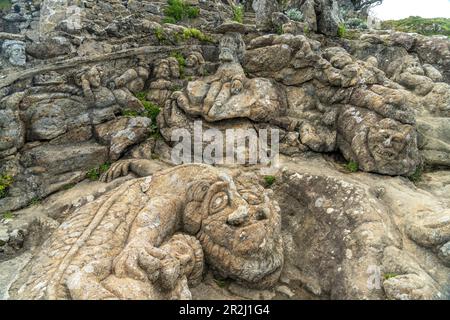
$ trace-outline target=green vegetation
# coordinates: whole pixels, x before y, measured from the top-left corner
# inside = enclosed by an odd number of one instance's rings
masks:
[[[214,281],[217,285],[218,287],[223,288],[227,287],[228,283],[229,282],[225,279],[216,279],[215,277]]]
[[[7,211],[9,212],[5,212],[2,214],[2,218],[5,220],[11,220],[15,217],[14,216],[11,212]]]
[[[37,197],[33,197],[30,201],[29,205],[32,206],[39,205],[41,202],[41,198],[40,198],[36,196]]]
[[[107,171],[110,167],[111,166],[110,163],[105,163],[95,168],[93,168],[87,172],[86,176],[89,180],[94,181],[95,181],[99,180],[100,176]]]
[[[183,31],[183,35],[184,40],[189,40],[190,38],[194,38],[200,40],[198,41],[207,42],[213,42],[212,38],[206,35],[201,31],[195,28],[187,28]]]
[[[413,174],[408,177],[409,180],[416,184],[422,180],[423,172],[423,167],[419,165]]]
[[[386,280],[390,280],[388,279],[394,278],[398,276],[398,274],[392,273],[387,273],[385,274],[384,275],[384,279]]]
[[[155,31],[155,35],[158,40],[158,41],[163,42],[166,40],[165,32],[164,32],[163,28],[156,28]]]
[[[382,28],[411,33],[417,33],[428,36],[435,35],[444,35],[450,37],[450,18],[434,18],[430,19],[413,16],[408,18],[400,20],[390,20],[382,22]]]
[[[265,181],[267,186],[270,187],[276,182],[276,177],[274,176],[266,176],[264,177],[264,181]]]
[[[186,63],[185,58],[182,53],[176,52],[172,52],[170,56],[174,58],[178,61],[180,73],[180,77],[183,78],[185,77],[185,71]],[[179,91],[175,89],[174,91]]]
[[[302,12],[299,10],[295,8],[294,8],[287,10],[285,13],[289,19],[299,22],[303,21],[304,16]]]
[[[9,187],[13,184],[14,180],[12,176],[7,174],[4,174],[0,175],[0,199],[4,198],[8,195]]]
[[[355,173],[359,171],[359,164],[357,162],[353,161],[349,161],[345,166],[346,169],[350,172]]]
[[[183,20],[192,19],[199,17],[200,10],[199,8],[187,4],[181,0],[168,0],[168,7],[165,8],[164,13],[165,17],[163,22],[168,23],[176,23]]]
[[[232,7],[233,15],[233,16],[232,20],[237,22],[239,23],[243,23],[244,13],[244,7],[241,5],[236,5]]]
[[[0,0],[0,11],[4,11],[3,10],[7,11],[11,9],[12,5],[11,1],[9,0]]]
[[[157,118],[160,112],[161,112],[161,108],[158,106],[147,100],[145,92],[141,92],[136,94],[136,98],[138,98],[144,107],[145,111],[142,113],[134,115],[137,116],[141,116],[150,118],[152,122],[150,130],[150,135],[153,136],[159,137],[160,133],[159,134],[159,129],[157,123]]]
[[[347,29],[345,25],[346,24],[340,24],[338,27],[338,32],[337,34],[339,38],[345,38],[347,33]]]

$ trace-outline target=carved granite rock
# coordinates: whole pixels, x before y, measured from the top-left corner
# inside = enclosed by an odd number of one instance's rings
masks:
[[[205,165],[186,165],[159,172],[150,177],[132,180],[74,212],[53,234],[25,267],[10,290],[10,297],[25,299],[132,299],[191,298],[187,282],[195,283],[200,279],[203,271],[203,256],[210,266],[224,277],[228,277],[258,287],[270,285],[277,280],[283,263],[280,216],[276,206],[262,190],[247,176],[238,176],[233,179],[230,175]],[[132,171],[140,175],[147,175],[151,170],[151,163],[141,160],[117,162],[102,178],[107,181]]]

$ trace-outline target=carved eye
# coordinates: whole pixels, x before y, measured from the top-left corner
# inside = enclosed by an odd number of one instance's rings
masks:
[[[214,214],[220,211],[229,205],[229,197],[227,193],[225,192],[219,192],[212,197],[210,204],[210,214]]]

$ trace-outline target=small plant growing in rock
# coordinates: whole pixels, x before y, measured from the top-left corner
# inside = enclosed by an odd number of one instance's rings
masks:
[[[384,275],[384,279],[386,280],[390,280],[388,279],[394,278],[398,276],[398,274],[394,273],[387,273],[385,274]]]
[[[87,173],[86,176],[89,180],[94,181],[98,181],[101,175],[107,171],[110,168],[111,164],[109,163],[105,163],[95,168],[90,169]]]
[[[157,41],[164,42],[166,39],[165,33],[163,29],[164,28],[156,28],[154,32],[156,37],[159,40]]]
[[[423,167],[419,166],[412,175],[409,176],[408,179],[415,184],[420,182],[421,180],[422,182],[423,174]]]
[[[7,174],[3,174],[1,175],[0,176],[0,199],[5,198],[8,194],[9,189],[12,184],[13,184],[14,180],[12,176]]]
[[[347,28],[354,29],[359,29],[363,30],[368,29],[366,22],[359,18],[352,18],[348,20],[347,20],[345,24]]]
[[[233,17],[233,19],[232,20],[237,22],[239,23],[243,23],[244,13],[244,7],[241,5],[236,5],[232,7]]]
[[[180,0],[168,0],[168,5],[164,11],[165,18],[164,18],[163,22],[170,23],[176,23],[183,20],[189,19],[193,19],[199,17],[200,9],[194,6],[188,5],[184,1]]]
[[[300,10],[293,8],[288,10],[285,13],[288,18],[294,21],[300,22],[303,21],[304,16],[302,12]]]
[[[271,187],[276,181],[276,177],[274,176],[272,176],[268,175],[270,176],[265,176],[264,179],[265,182],[268,187]]]
[[[12,6],[12,2],[9,0],[0,0],[0,11],[8,11],[10,10]]]
[[[2,215],[3,220],[11,220],[15,217],[14,216],[11,212],[7,211],[9,212],[4,212]]]
[[[176,52],[172,52],[171,55],[171,57],[175,58],[178,62],[179,65],[180,75],[183,79],[184,77],[184,71],[186,66],[186,62],[185,58],[182,53]]]
[[[133,116],[142,116],[150,118],[152,122],[150,130],[150,135],[153,136],[159,136],[159,129],[157,123],[157,118],[160,112],[161,112],[161,108],[158,106],[147,100],[145,92],[141,92],[136,94],[136,98],[138,98],[144,107],[145,111],[144,112],[140,114],[135,111],[134,110],[135,115]]]
[[[29,205],[31,206],[35,206],[40,204],[41,202],[41,198],[40,198],[36,196],[37,197],[33,197],[30,201]]]
[[[206,35],[201,31],[195,28],[187,28],[183,31],[183,35],[184,40],[189,40],[187,39],[194,38],[200,40],[198,41],[207,42],[213,42],[212,38]]]
[[[345,166],[346,169],[350,172],[355,173],[359,171],[359,164],[357,162],[353,161],[349,161]]]
[[[345,25],[346,24],[340,24],[338,27],[338,29],[337,34],[339,38],[345,38],[345,37],[347,33],[347,29]]]

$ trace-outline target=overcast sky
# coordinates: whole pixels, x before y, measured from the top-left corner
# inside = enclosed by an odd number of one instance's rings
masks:
[[[374,15],[383,20],[392,19],[400,19],[412,16],[420,16],[426,18],[445,17],[450,19],[450,0],[384,0],[382,5],[375,7],[372,11]]]

